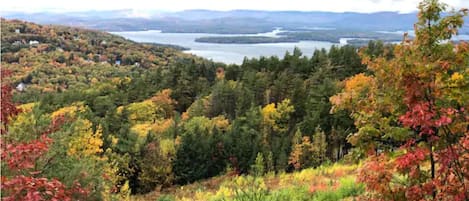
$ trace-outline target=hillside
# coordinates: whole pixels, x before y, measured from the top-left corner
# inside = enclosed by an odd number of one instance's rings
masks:
[[[57,178],[71,189],[73,181],[77,181],[91,197],[98,199],[106,197],[125,196],[124,192],[146,193],[156,189],[165,189],[222,174],[230,165],[232,174],[247,174],[259,153],[266,156],[266,171],[277,172],[317,166],[326,159],[337,160],[345,154],[349,146],[345,141],[345,130],[337,129],[327,121],[317,121],[323,118],[336,119],[337,123],[351,121],[344,115],[330,115],[328,101],[316,95],[331,96],[336,89],[334,83],[364,69],[354,47],[334,47],[329,51],[317,50],[312,58],[303,57],[299,48],[280,59],[276,57],[245,60],[242,66],[219,64],[184,54],[177,50],[157,45],[135,43],[107,33],[67,27],[39,25],[27,22],[2,20],[2,71],[11,73],[3,73],[2,83],[13,87],[12,101],[20,105],[22,113],[8,113],[1,116],[13,115],[7,125],[9,143],[27,143],[44,128],[64,117],[65,122],[45,138],[53,142],[44,154],[33,160],[41,172],[33,175],[26,173],[31,178]],[[313,142],[322,144],[318,160],[307,159],[305,165],[293,166],[289,161],[293,138],[299,143],[303,135],[309,139],[314,135],[324,136],[323,132],[333,132],[341,133],[330,145],[325,146],[331,138]],[[13,166],[6,171],[7,178],[16,179]],[[37,127],[25,126],[29,122],[38,122]],[[108,189],[117,189],[124,194],[111,193]],[[377,47],[387,49],[381,43],[372,44]]]
[[[13,70],[14,84],[25,83],[31,91],[50,92],[69,88],[90,87],[92,82],[101,82],[108,81],[115,77],[129,75],[133,72],[140,72],[147,69],[166,68],[178,60],[191,57],[171,48],[162,45],[140,44],[104,32],[57,26],[40,25],[13,20],[2,20],[2,34],[1,38],[2,64],[3,68]]]
[[[176,200],[187,201],[191,200],[195,201],[242,200],[256,200],[283,201],[287,200],[298,201],[308,200],[317,201],[325,201],[356,200],[364,191],[364,186],[355,182],[358,169],[358,165],[348,165],[340,164],[328,165],[326,164],[314,169],[310,168],[293,173],[281,173],[276,175],[273,173],[269,173],[262,177],[226,175],[216,177],[182,186],[177,186],[161,191],[157,191],[144,195],[133,196],[132,199],[136,201],[156,200],[165,201]]]

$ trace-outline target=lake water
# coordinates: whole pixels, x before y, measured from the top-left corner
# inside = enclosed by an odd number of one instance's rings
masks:
[[[311,56],[315,49],[319,49],[324,48],[329,49],[333,44],[340,45],[346,44],[348,39],[354,39],[352,38],[341,38],[340,43],[335,43],[316,41],[302,41],[295,43],[275,43],[253,44],[225,44],[203,43],[195,42],[195,39],[200,37],[219,36],[259,36],[278,37],[276,34],[282,31],[279,28],[271,32],[256,34],[218,34],[196,33],[163,33],[157,30],[125,32],[111,32],[137,42],[150,42],[164,44],[169,44],[183,46],[191,49],[184,52],[211,59],[214,61],[223,62],[229,64],[234,63],[240,65],[245,57],[251,58],[253,57],[268,56],[277,56],[280,58],[284,57],[286,51],[293,52],[294,47],[297,47],[301,49],[304,55]],[[452,39],[465,40],[469,40],[469,35],[460,35]],[[403,34],[405,32],[382,32],[387,33]],[[408,34],[413,35],[412,30]]]
[[[150,31],[117,32],[112,32],[112,33],[137,42],[152,42],[156,43],[177,45],[189,48],[191,49],[184,52],[211,59],[214,61],[223,62],[229,64],[234,63],[240,65],[245,57],[252,58],[250,57],[271,56],[277,56],[281,58],[284,56],[286,51],[292,53],[295,46],[301,49],[304,55],[311,56],[315,49],[319,49],[324,48],[328,49],[335,43],[316,41],[302,41],[295,43],[277,43],[255,44],[223,44],[199,43],[194,41],[196,38],[212,36],[265,36],[276,37],[276,33],[280,32],[280,30],[276,30],[267,33],[253,34],[229,34],[217,34],[195,33],[162,33],[161,31],[154,30]]]

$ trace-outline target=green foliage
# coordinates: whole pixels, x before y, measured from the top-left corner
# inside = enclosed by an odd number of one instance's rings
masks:
[[[292,188],[287,188],[278,190],[271,192],[268,196],[267,195],[265,200],[276,201],[282,201],[286,200],[295,201],[306,201],[311,200],[311,196],[308,191],[306,187],[290,187]]]
[[[157,187],[166,187],[172,184],[174,179],[174,175],[171,162],[174,158],[175,153],[164,153],[161,147],[162,143],[155,140],[147,144],[145,148],[143,148],[142,158],[138,165],[141,171],[138,176],[138,185],[139,187],[137,192],[142,193],[149,192],[153,190]]]
[[[186,184],[201,179],[217,175],[226,167],[225,163],[224,148],[222,142],[222,130],[215,125],[217,119],[209,119],[205,117],[196,117],[191,119],[183,125],[181,132],[180,140],[173,165],[173,168],[177,183]]]
[[[262,154],[263,153],[258,153],[254,164],[252,165],[251,166],[251,170],[250,174],[257,177],[263,176],[265,172],[265,165],[264,158]]]
[[[236,177],[232,182],[226,183],[222,185],[221,189],[224,189],[228,191],[228,195],[221,194],[222,196],[226,196],[231,198],[228,200],[239,201],[260,201],[265,200],[268,193],[263,179],[259,177],[245,176],[247,177]],[[220,199],[225,201],[225,198]]]
[[[157,200],[158,201],[175,201],[175,200],[174,196],[168,195],[164,195],[160,196]]]
[[[317,127],[314,135],[313,136],[313,140],[311,144],[311,148],[313,161],[313,166],[319,166],[322,162],[326,161],[326,157],[327,145],[325,133],[318,127]]]

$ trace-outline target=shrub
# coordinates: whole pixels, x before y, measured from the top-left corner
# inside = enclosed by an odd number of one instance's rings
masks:
[[[175,201],[175,200],[174,196],[170,195],[164,195],[160,196],[157,200],[158,201]]]

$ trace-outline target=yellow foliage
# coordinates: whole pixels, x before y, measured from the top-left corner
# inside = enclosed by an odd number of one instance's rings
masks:
[[[119,140],[118,138],[112,135],[109,135],[109,137],[111,140],[111,142],[112,146],[118,145],[117,144]]]
[[[18,108],[22,111],[16,116],[9,119],[11,120],[8,126],[9,132],[19,136],[35,136],[31,133],[35,131],[36,131],[35,126],[37,124],[35,115],[32,113],[32,109],[38,104],[36,103],[27,103],[29,104],[24,104],[17,107]],[[7,138],[12,137],[11,135],[9,136],[4,136]]]
[[[118,114],[122,114],[124,107],[123,106],[119,106],[118,108],[117,106],[116,113]]]
[[[126,76],[127,77],[122,78],[120,81],[121,84],[128,84],[133,80],[131,78]]]
[[[210,95],[201,98],[193,102],[187,110],[183,113],[182,118],[184,120],[186,120],[190,118],[200,116],[204,116],[205,115],[207,111],[209,111],[211,106],[212,100],[212,95]]]
[[[267,105],[263,108],[261,112],[263,119],[264,124],[271,127],[275,130],[281,132],[286,130],[287,125],[283,125],[283,124],[279,122],[286,122],[290,117],[290,113],[294,112],[294,108],[291,104],[291,102],[289,99],[285,99],[281,102],[277,105],[277,106],[273,103]]]
[[[182,138],[181,140],[181,136],[178,135],[178,137],[177,135],[174,141],[174,144],[177,146],[181,144]]]
[[[111,82],[116,85],[120,84],[121,80],[120,78],[116,77],[115,77],[111,79]]]
[[[161,134],[165,132],[174,125],[174,123],[173,119],[166,119],[161,122],[156,122],[158,123],[153,124],[152,129],[156,134]]]
[[[75,102],[70,106],[61,108],[58,110],[52,113],[51,117],[54,119],[55,118],[62,115],[68,117],[75,118],[77,113],[80,113],[86,111],[86,107],[83,102]]]
[[[114,77],[116,78],[112,78],[111,81],[113,84],[118,85],[125,84],[129,84],[132,80],[131,78],[127,77],[122,78]]]
[[[368,86],[373,82],[373,78],[365,75],[366,74],[360,73],[346,80],[345,85],[345,90],[348,91],[359,91],[366,86]]]
[[[120,187],[120,192],[119,192],[121,200],[120,198],[120,200],[126,201],[130,201],[130,197],[131,191],[129,184],[129,183],[127,180],[121,188]]]
[[[133,103],[129,104],[126,108],[128,110],[129,114],[129,118],[133,123],[137,123],[152,122],[156,120],[157,116],[156,112],[157,110],[157,106],[150,100],[146,100],[142,102]]]
[[[130,190],[128,187],[127,182],[120,188],[121,192],[118,194],[115,193],[115,191],[114,187],[119,186],[117,186],[120,178],[119,173],[119,168],[117,162],[112,160],[109,160],[106,164],[103,169],[103,177],[106,178],[102,181],[104,182],[103,189],[101,190],[101,194],[102,200],[106,201],[121,200],[126,200],[130,199]],[[111,151],[111,150],[107,148],[106,153],[112,152]]]
[[[181,116],[181,119],[184,121],[189,119],[189,112],[187,111],[185,112],[183,112]]]
[[[155,103],[160,104],[165,104],[170,105],[175,103],[175,101],[170,98],[172,91],[171,89],[165,89],[155,94],[155,96],[151,98]]]
[[[195,196],[192,198],[188,200],[193,201],[205,201],[209,199],[209,198],[213,196],[213,193],[210,192],[198,191],[196,193],[195,191]],[[182,199],[185,200],[187,199]]]
[[[166,118],[171,118],[173,113],[175,101],[170,97],[171,93],[171,89],[166,89],[159,92],[153,97],[149,99],[145,100],[141,102],[132,103],[126,106],[129,113],[129,119],[134,123],[144,123],[155,122],[158,120]],[[117,113],[122,113],[123,108],[122,106],[117,108]]]
[[[95,84],[99,82],[100,81],[96,78],[95,77],[91,78],[90,82],[93,84]]]
[[[175,144],[175,140],[169,139],[164,139],[160,141],[160,147],[161,155],[165,156],[174,155],[176,153]]]
[[[273,125],[275,122],[274,118],[276,117],[276,112],[277,114],[275,103],[272,103],[267,105],[263,108],[262,109],[262,116],[265,123],[269,125]]]
[[[457,82],[464,79],[464,76],[458,72],[456,72],[452,74],[451,77],[451,81]]]
[[[95,132],[92,131],[92,124],[90,121],[82,119],[78,119],[75,123],[74,131],[73,132],[74,136],[69,143],[68,155],[81,157],[84,156],[92,156],[99,153],[103,152],[102,148],[103,142],[101,138],[102,136],[102,128],[99,126]]]
[[[221,186],[217,192],[216,191],[215,197],[220,198],[225,198],[230,197],[234,195],[233,189],[227,188],[229,187]]]
[[[136,133],[141,137],[143,137],[147,136],[147,135],[150,130],[152,130],[153,125],[149,123],[143,123],[141,124],[137,124],[131,127],[131,131]]]
[[[28,103],[20,105],[16,108],[19,108],[22,112],[26,113],[27,112],[31,112],[33,108],[37,105],[37,102],[31,102],[33,103]]]
[[[36,127],[36,126],[38,122],[36,116],[31,112],[20,112],[16,117],[12,118],[8,126],[9,133],[11,133],[14,135],[7,135],[3,136],[2,140],[8,139],[14,137],[12,138],[16,138],[14,136],[22,138],[28,138],[28,139],[35,136],[40,133],[33,133],[38,131]]]
[[[357,105],[370,105],[368,94],[363,97],[359,96],[368,89],[373,86],[375,81],[373,77],[367,76],[362,73],[354,76],[344,81],[345,86],[341,93],[335,95],[330,98],[330,102],[333,104],[332,111],[339,109],[348,109],[348,107],[351,107],[351,102],[358,101]]]
[[[230,125],[228,120],[223,116],[218,116],[214,118],[213,117],[212,121],[215,127],[218,129],[225,131],[228,129],[229,125]]]

